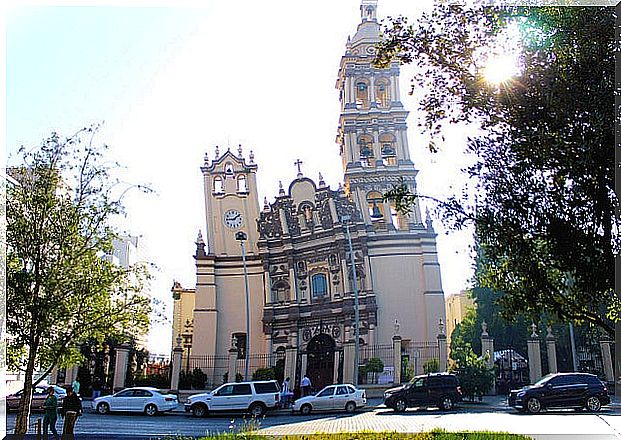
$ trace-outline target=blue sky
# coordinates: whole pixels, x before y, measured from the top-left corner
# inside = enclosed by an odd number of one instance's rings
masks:
[[[339,64],[348,35],[353,35],[359,20],[359,0],[296,2],[277,0],[261,2],[241,0],[193,2],[188,0],[180,8],[169,3],[144,6],[50,6],[12,7],[6,14],[6,144],[9,155],[20,145],[36,145],[53,131],[67,136],[83,126],[104,121],[98,140],[111,146],[109,156],[125,166],[121,177],[132,183],[148,183],[156,192],[149,196],[132,195],[127,201],[128,215],[118,223],[126,232],[143,237],[149,259],[159,266],[152,289],[153,295],[171,304],[170,289],[175,279],[187,287],[194,287],[194,243],[199,229],[205,233],[204,199],[200,169],[206,151],[213,158],[214,147],[235,149],[241,142],[246,156],[252,148],[259,168],[259,199],[274,200],[280,179],[286,188],[296,174],[295,159],[302,159],[304,174],[316,180],[319,171],[334,189],[342,180],[341,162],[335,141],[339,112],[338,91],[334,88]],[[418,188],[421,193],[442,198],[460,188],[464,178],[458,173],[465,160],[461,153],[465,132],[460,129],[449,132],[441,153],[433,155],[427,150],[428,138],[417,130],[414,98],[408,96],[408,67],[401,69],[402,100],[411,113],[409,120],[409,140],[412,157],[419,169]],[[447,235],[436,220],[439,253],[445,294],[455,293],[466,287],[471,271],[468,231]],[[427,2],[380,1],[377,15],[416,15]],[[152,333],[151,350],[168,353],[171,344],[168,328],[158,328]]]

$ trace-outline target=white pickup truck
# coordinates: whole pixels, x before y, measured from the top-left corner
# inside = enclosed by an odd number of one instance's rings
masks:
[[[211,412],[248,412],[254,417],[260,417],[266,413],[266,411],[278,408],[280,404],[280,388],[277,382],[273,380],[271,381],[257,381],[228,383],[224,384],[208,393],[197,394],[190,396],[184,406],[186,413],[190,413],[196,417],[203,417],[207,415]]]

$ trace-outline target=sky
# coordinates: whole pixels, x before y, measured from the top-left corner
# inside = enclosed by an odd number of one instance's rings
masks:
[[[315,0],[311,2],[232,0],[223,1],[133,2],[126,6],[99,0],[94,7],[66,1],[60,6],[41,1],[23,6],[5,6],[6,46],[6,150],[8,161],[20,145],[36,146],[53,131],[67,136],[92,123],[103,123],[97,140],[110,146],[109,157],[124,165],[120,178],[128,182],[150,185],[154,194],[131,193],[126,200],[127,216],[117,221],[121,230],[140,237],[146,257],[158,266],[150,291],[167,305],[167,314],[172,318],[171,287],[175,279],[185,287],[195,287],[194,244],[199,230],[205,233],[205,211],[201,167],[206,152],[213,158],[215,145],[235,151],[241,143],[245,157],[252,149],[258,168],[259,200],[274,201],[280,179],[285,187],[297,176],[294,161],[301,159],[303,174],[316,180],[320,171],[333,190],[342,182],[342,169],[336,137],[340,107],[335,82],[348,35],[353,35],[360,20],[360,0]],[[401,70],[401,100],[411,113],[408,120],[411,156],[418,169],[418,193],[442,199],[460,190],[465,180],[460,170],[470,159],[463,154],[465,138],[472,130],[460,126],[449,130],[438,154],[428,152],[429,139],[417,126],[416,99],[408,95],[410,66]],[[456,293],[466,288],[472,275],[471,231],[449,232],[435,219],[444,294]],[[403,15],[415,18],[431,1],[379,0],[378,17]],[[170,353],[170,324],[152,329],[148,349],[158,353]]]

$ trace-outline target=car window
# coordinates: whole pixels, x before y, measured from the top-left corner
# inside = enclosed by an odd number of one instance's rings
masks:
[[[352,387],[351,386],[347,386],[347,388],[350,394],[355,393],[356,390]]]
[[[149,391],[145,390],[134,390],[133,396],[136,397],[152,397],[153,394]]]
[[[317,397],[325,397],[332,396],[334,393],[334,387],[329,387],[322,390],[318,395],[317,393]]]
[[[444,382],[442,377],[437,376],[433,376],[428,379],[428,383],[430,387],[440,387],[444,385],[449,385],[445,382]]]
[[[222,396],[228,395],[232,395],[233,393],[233,385],[227,385],[223,387],[217,392],[217,395]]]
[[[235,395],[251,395],[252,393],[251,387],[250,384],[238,384],[233,386],[233,390],[232,394]]]
[[[265,382],[263,383],[254,383],[255,392],[258,394],[276,393],[280,391],[276,382]]]
[[[426,382],[426,378],[420,378],[413,383],[413,387],[417,388],[421,388],[425,386],[426,386],[427,380]]]
[[[337,389],[336,394],[339,395],[346,395],[350,393],[348,389],[348,387],[344,386],[339,386]]]
[[[571,378],[573,377],[569,375],[565,375],[563,376],[558,376],[551,379],[548,383],[555,387],[567,385],[576,383],[577,382]]]
[[[34,394],[46,394],[46,389],[42,387],[36,387],[34,391]]]
[[[135,390],[125,390],[116,394],[114,397],[129,397],[133,395],[133,391]]]

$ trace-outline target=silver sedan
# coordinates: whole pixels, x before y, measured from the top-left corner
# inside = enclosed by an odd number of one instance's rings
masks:
[[[293,413],[298,412],[305,415],[309,414],[313,411],[328,411],[343,410],[352,413],[357,409],[366,406],[367,403],[365,390],[357,389],[352,384],[338,384],[327,386],[315,395],[297,399],[294,403],[293,408]]]

